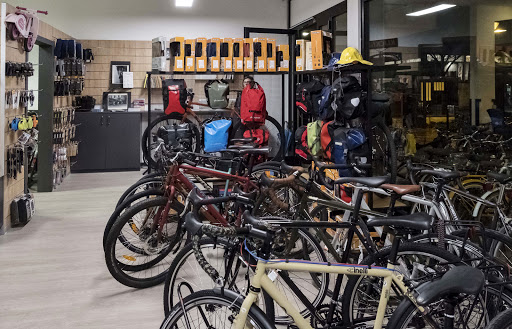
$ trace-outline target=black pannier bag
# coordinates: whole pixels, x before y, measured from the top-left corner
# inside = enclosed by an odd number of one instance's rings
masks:
[[[352,76],[345,76],[337,79],[333,82],[331,92],[333,99],[332,107],[336,114],[347,120],[354,119],[363,116],[364,112],[364,102],[362,94],[362,89],[357,79]]]
[[[174,124],[160,127],[157,132],[157,137],[163,140],[164,144],[171,150],[176,151],[192,151],[193,133],[192,129],[191,124],[187,123],[178,124]]]

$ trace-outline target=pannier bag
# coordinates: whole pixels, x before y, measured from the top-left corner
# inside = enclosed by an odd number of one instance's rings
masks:
[[[340,134],[343,130],[344,135],[344,128],[339,125],[336,121],[329,121],[322,126],[321,132],[320,136],[321,144],[326,160],[334,162],[333,149],[336,138],[336,133]]]
[[[163,99],[165,110],[165,114],[170,115],[168,114],[175,113],[183,114],[186,112],[187,104],[187,87],[186,83],[184,79],[166,79],[163,83],[162,89],[163,95]]]
[[[232,123],[231,120],[222,119],[210,122],[205,125],[204,136],[204,148],[205,152],[218,152],[227,148],[229,133],[229,129]]]
[[[247,130],[243,133],[244,138],[256,138],[255,142],[254,143],[259,145],[260,146],[264,146],[268,145],[269,138],[269,134],[268,130],[261,128],[257,128],[253,129],[249,129]]]
[[[388,94],[384,93],[373,93],[369,111],[372,118],[374,118],[382,114],[384,115],[390,111],[390,98]]]
[[[331,93],[333,98],[333,110],[337,112],[343,118],[348,120],[360,117],[364,114],[361,86],[356,78],[352,76],[347,76],[339,78],[333,82]]]
[[[243,89],[241,99],[241,105],[240,114],[243,125],[259,125],[264,124],[267,116],[266,103],[266,98],[265,93],[262,87],[257,83],[255,83],[255,88],[251,88],[250,85],[247,86]]]
[[[332,101],[331,92],[332,86],[330,85],[326,85],[326,86],[322,88],[319,99],[318,100],[318,117],[322,120],[328,120],[332,118],[334,113],[331,106]]]
[[[319,100],[321,97],[321,93],[324,86],[320,81],[314,80],[313,81],[301,83],[297,85],[296,92],[296,106],[301,110],[306,113],[314,116],[318,116],[318,108]]]
[[[298,127],[295,133],[295,154],[299,156],[305,160],[307,160],[309,151],[307,141],[307,126],[302,126]]]
[[[206,83],[204,88],[206,97],[207,98],[208,106],[214,109],[225,109],[228,105],[228,95],[230,91],[229,88],[229,84],[225,82],[215,80],[211,80]]]
[[[323,153],[321,141],[321,131],[323,124],[321,120],[308,123],[307,128],[307,143],[310,154],[317,157],[322,155]]]
[[[174,124],[160,127],[157,132],[157,137],[163,140],[166,146],[167,145],[169,149],[177,151],[179,150],[188,151],[192,151],[192,143],[193,133],[192,128],[190,123],[186,123],[178,124],[176,123]]]

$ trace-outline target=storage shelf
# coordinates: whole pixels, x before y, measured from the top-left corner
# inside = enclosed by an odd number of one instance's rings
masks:
[[[389,65],[372,65],[354,64],[338,68],[335,70],[328,70],[327,68],[314,70],[298,71],[295,72],[296,75],[315,74],[325,74],[335,72],[359,72],[370,71],[374,72],[393,71],[406,70],[411,69],[411,66]]]
[[[227,75],[231,74],[260,75],[284,75],[290,73],[288,72],[234,72],[209,72],[211,71],[205,72],[179,72],[159,71],[148,71],[147,74],[156,75],[222,75],[227,74]]]

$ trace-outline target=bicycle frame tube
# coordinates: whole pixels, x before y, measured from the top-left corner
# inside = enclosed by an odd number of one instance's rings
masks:
[[[258,294],[263,288],[270,296],[270,297],[292,317],[296,326],[301,329],[312,329],[309,320],[304,319],[300,313],[280,291],[266,273],[267,270],[275,270],[318,273],[328,273],[342,275],[349,275],[379,277],[384,278],[382,290],[377,314],[374,325],[374,329],[382,329],[383,322],[392,284],[393,282],[402,293],[410,299],[418,308],[421,313],[425,310],[422,307],[418,306],[415,299],[403,282],[403,277],[394,270],[394,265],[388,264],[387,268],[368,267],[363,265],[341,264],[334,264],[328,265],[324,263],[296,262],[267,262],[259,261],[257,265],[255,274],[251,281],[251,285],[249,293],[242,304],[240,311],[235,320],[235,329],[244,329],[250,307],[254,304],[257,299]]]

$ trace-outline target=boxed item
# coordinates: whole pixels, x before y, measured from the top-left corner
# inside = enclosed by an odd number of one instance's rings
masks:
[[[226,72],[232,72],[233,70],[233,39],[231,38],[224,38],[220,46],[221,67],[221,71]]]
[[[268,72],[276,72],[277,70],[276,57],[276,40],[274,39],[268,38],[267,41],[267,68]]]
[[[244,38],[244,45],[243,49],[244,61],[244,72],[254,72],[254,50],[253,46],[254,46],[252,38]]]
[[[164,37],[157,37],[152,40],[152,70],[157,71],[168,71],[168,67],[166,59],[166,50],[169,40],[168,38]]]
[[[312,47],[312,42],[310,41],[306,41],[306,45],[305,50],[306,50],[305,55],[305,64],[306,62],[305,69],[308,70],[313,70],[313,66]]]
[[[244,39],[242,38],[236,38],[235,40],[234,38],[233,49],[233,59],[234,71],[237,72],[243,72],[244,70]]]
[[[289,45],[278,45],[278,50],[276,55],[276,59],[278,68],[278,71],[282,72],[285,71],[289,71],[289,64],[290,58]]]
[[[207,48],[208,66],[209,70],[212,72],[220,72],[220,49],[221,39],[219,38],[213,38],[208,40]]]
[[[267,39],[265,38],[254,38],[253,40],[254,58],[255,58],[254,65],[254,69],[259,72],[267,72]]]
[[[186,39],[185,42],[185,71],[188,72],[194,72],[195,70],[195,39]]]
[[[196,64],[196,71],[199,72],[206,72],[207,70],[207,39],[205,38],[196,38],[195,50]]]
[[[184,48],[185,41],[184,37],[175,37],[170,40],[170,71],[177,72],[184,72],[185,68],[184,66],[185,60],[185,46]]]
[[[296,58],[296,71],[303,71],[305,70],[306,58],[306,40],[300,39],[301,40],[296,40],[295,54]]]
[[[312,52],[313,56],[313,69],[321,69],[325,66],[327,66],[331,57],[331,47],[332,33],[320,30],[311,32]]]

